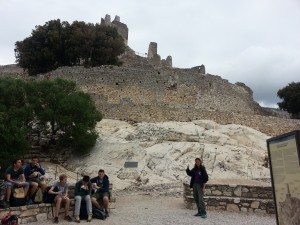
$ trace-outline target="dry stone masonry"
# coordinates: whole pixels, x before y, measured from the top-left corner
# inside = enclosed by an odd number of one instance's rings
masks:
[[[154,68],[144,63],[145,66],[136,67],[126,66],[122,67],[112,66],[104,66],[91,68],[77,67],[63,67],[39,77],[39,79],[49,79],[62,78],[75,81],[80,87],[84,91],[88,93],[92,96],[96,103],[97,108],[102,112],[105,118],[125,120],[135,122],[184,121],[189,121],[203,119],[212,120],[222,124],[237,124],[251,127],[271,136],[277,135],[297,129],[300,129],[300,121],[291,119],[270,116],[270,113],[260,107],[253,99],[252,93],[251,89],[242,83],[233,84],[217,75],[203,74],[205,67],[194,67],[190,69],[168,68]],[[14,65],[0,67],[0,77],[6,76],[27,78],[22,69]]]
[[[205,195],[204,199],[208,210],[223,210],[237,212],[262,213],[260,214],[275,214],[275,208],[273,199],[272,188],[271,186],[267,186],[263,187],[261,186],[239,185],[235,185],[207,184],[206,186]],[[193,196],[192,191],[187,183],[183,184],[184,189],[183,193],[184,203],[186,208],[193,209],[197,209]]]

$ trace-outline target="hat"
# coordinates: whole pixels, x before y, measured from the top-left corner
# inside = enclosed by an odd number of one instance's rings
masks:
[[[82,180],[86,182],[89,182],[90,181],[90,177],[85,175],[85,177],[84,175]]]

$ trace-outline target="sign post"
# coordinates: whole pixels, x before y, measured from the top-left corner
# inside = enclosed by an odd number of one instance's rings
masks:
[[[298,130],[296,131],[290,132],[267,140],[268,153],[270,165],[271,176],[276,213],[277,225],[291,225],[300,224],[300,131]]]

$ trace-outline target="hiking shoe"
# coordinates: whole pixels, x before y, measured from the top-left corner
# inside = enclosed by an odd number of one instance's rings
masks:
[[[207,214],[205,213],[201,215],[201,218],[207,218]]]
[[[75,216],[75,222],[80,223],[80,217],[79,216]]]
[[[54,217],[54,223],[59,223],[58,217]]]
[[[64,220],[68,220],[66,221],[71,222],[73,221],[71,217],[68,215],[64,217]]]
[[[202,213],[198,212],[195,214],[193,215],[195,216],[202,216]]]
[[[107,210],[105,210],[105,213],[106,217],[109,217],[109,214]]]
[[[92,220],[92,215],[89,215],[87,219],[87,222],[91,222]]]

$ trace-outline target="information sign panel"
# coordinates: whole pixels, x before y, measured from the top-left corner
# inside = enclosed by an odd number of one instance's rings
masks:
[[[267,140],[268,152],[269,157],[273,190],[278,225],[291,225],[300,224],[300,149],[299,151],[300,143],[300,131],[294,131],[289,133],[282,135]]]

